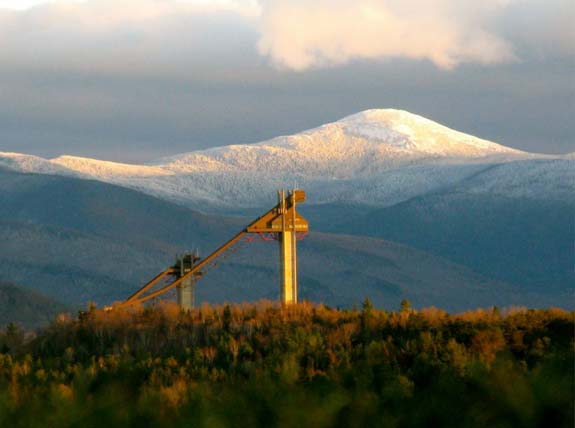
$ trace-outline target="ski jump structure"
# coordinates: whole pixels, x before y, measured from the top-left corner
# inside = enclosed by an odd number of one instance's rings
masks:
[[[250,235],[257,235],[264,240],[277,240],[279,244],[280,270],[280,296],[282,305],[292,305],[297,303],[298,299],[297,270],[297,257],[296,246],[297,240],[309,231],[308,221],[299,214],[296,209],[297,204],[305,202],[306,196],[305,191],[299,189],[278,191],[278,201],[277,205],[251,223],[207,257],[201,259],[197,253],[186,254],[180,257],[176,263],[159,274],[124,301],[114,307],[125,307],[143,303],[160,296],[176,287],[178,304],[184,309],[188,310],[194,308],[194,289],[196,281],[201,277],[206,269],[217,259],[236,244]]]

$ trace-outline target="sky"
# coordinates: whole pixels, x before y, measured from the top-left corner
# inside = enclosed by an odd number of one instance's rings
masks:
[[[484,0],[477,2],[453,0],[143,0],[0,0],[0,151],[12,151],[50,157],[66,154],[127,162],[142,162],[178,153],[227,144],[252,143],[309,129],[369,108],[400,108],[429,118],[450,127],[515,148],[542,153],[575,152],[575,3],[571,0]]]

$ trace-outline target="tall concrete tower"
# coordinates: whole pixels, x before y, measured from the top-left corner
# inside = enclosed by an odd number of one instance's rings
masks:
[[[300,189],[295,189],[289,192],[282,190],[278,191],[278,205],[257,219],[245,229],[246,233],[272,234],[277,237],[279,243],[280,299],[283,305],[290,305],[298,303],[297,256],[297,233],[305,233],[309,231],[308,221],[299,214],[296,209],[297,204],[305,202],[306,198],[305,192]]]
[[[195,282],[193,278],[186,278],[177,287],[177,303],[181,309],[186,310],[190,310],[194,309],[195,304],[195,300],[194,291]]]
[[[179,265],[179,275],[184,278],[176,288],[177,292],[177,302],[180,307],[185,310],[190,310],[194,309],[195,303],[195,285],[196,279],[195,275],[185,276],[188,272],[190,272],[195,265],[200,259],[197,250],[195,252],[184,254],[179,258],[177,265]]]
[[[283,305],[296,304],[298,299],[297,268],[297,251],[296,246],[297,240],[295,224],[296,224],[296,207],[295,192],[292,192],[286,199],[286,193],[284,189],[278,192],[278,202],[279,212],[281,216],[281,232],[278,233],[278,238],[280,254],[280,298]],[[288,211],[288,204],[290,209]]]

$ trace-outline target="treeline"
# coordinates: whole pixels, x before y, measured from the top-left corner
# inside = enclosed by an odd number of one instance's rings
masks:
[[[541,310],[515,309],[500,311],[496,308],[451,315],[436,308],[412,310],[406,301],[396,313],[374,309],[368,300],[360,310],[338,310],[306,303],[285,310],[267,301],[252,305],[207,306],[185,313],[176,306],[164,303],[152,308],[106,311],[93,309],[76,317],[62,316],[34,336],[11,324],[0,336],[0,426],[20,427],[243,427],[541,427],[573,427],[574,417],[574,313],[556,309]]]

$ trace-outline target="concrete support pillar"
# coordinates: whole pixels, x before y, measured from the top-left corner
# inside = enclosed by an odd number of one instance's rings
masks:
[[[177,302],[181,309],[186,310],[190,310],[194,309],[195,303],[195,284],[196,278],[191,277],[184,280],[176,287],[177,291]],[[197,252],[184,254],[179,258],[180,276],[183,276],[190,271],[199,259]]]
[[[280,271],[281,279],[280,292],[282,304],[286,305],[295,304],[297,303],[297,283],[296,252],[296,239],[294,232],[281,232],[279,237],[280,253]]]
[[[280,291],[281,301],[283,305],[297,304],[297,261],[296,246],[297,238],[295,230],[296,213],[295,200],[293,193],[289,195],[291,204],[291,216],[289,216],[288,209],[288,201],[286,198],[286,192],[282,190],[278,194],[279,203],[282,226],[279,234],[280,256],[280,263],[281,287]]]
[[[195,281],[191,278],[187,278],[189,279],[184,280],[181,284],[177,286],[177,302],[181,309],[186,310],[190,310],[194,309],[195,302],[195,298],[194,293]]]

